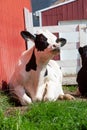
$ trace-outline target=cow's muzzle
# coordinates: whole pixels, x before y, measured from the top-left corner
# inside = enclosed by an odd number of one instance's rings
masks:
[[[58,52],[59,54],[60,50],[60,47],[56,47],[52,49],[52,52]]]

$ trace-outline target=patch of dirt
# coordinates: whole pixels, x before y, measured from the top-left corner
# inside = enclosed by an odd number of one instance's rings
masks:
[[[8,108],[4,114],[6,115],[4,116],[11,116],[9,115],[14,116],[15,116],[16,112],[18,112],[18,111],[22,114],[24,114],[24,112],[28,111],[29,107],[27,106],[21,106],[19,107],[12,107]]]

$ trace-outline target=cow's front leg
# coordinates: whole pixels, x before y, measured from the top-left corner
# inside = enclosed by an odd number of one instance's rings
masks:
[[[38,86],[36,95],[35,100],[36,101],[42,101],[44,96],[46,92],[46,84],[44,84],[39,86]]]
[[[16,86],[15,87],[15,88],[11,90],[10,91],[12,98],[13,98],[19,101],[21,105],[24,105],[22,106],[27,105],[31,103],[32,103],[32,101],[30,97],[25,93],[25,89],[20,85]]]
[[[22,97],[21,105],[22,104],[23,105],[27,105],[32,103],[32,101],[30,97],[25,93],[24,93]]]
[[[75,100],[75,97],[69,94],[60,95],[62,94],[60,94],[58,98],[58,99],[63,100]]]

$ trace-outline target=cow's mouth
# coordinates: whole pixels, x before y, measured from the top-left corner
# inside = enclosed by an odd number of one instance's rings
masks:
[[[51,51],[54,52],[59,53],[60,52],[60,48],[58,47],[55,48]]]

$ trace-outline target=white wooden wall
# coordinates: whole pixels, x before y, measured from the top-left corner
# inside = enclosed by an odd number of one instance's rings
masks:
[[[60,65],[62,66],[62,70],[64,75],[73,75],[77,74],[77,73],[81,66],[81,62],[79,53],[78,52],[78,48],[81,46],[87,45],[87,37],[86,28],[86,24],[78,24],[80,25],[76,24],[78,25],[61,25],[63,29],[64,26],[65,30],[62,30],[64,31],[59,33],[61,38],[62,37],[63,37],[67,39],[67,44],[62,48],[61,49],[61,55],[59,56],[61,56],[60,60],[61,58]]]
[[[79,25],[81,24],[71,25],[67,25],[51,26],[35,27],[33,27],[32,16],[27,9],[24,9],[25,14],[25,18],[26,30],[27,30],[34,34],[37,30],[41,28],[46,29],[47,29],[53,33],[59,33],[59,37],[62,37],[67,39],[67,44],[63,47],[61,49],[60,57],[60,61],[55,61],[60,65],[64,76],[75,75],[76,75],[81,66],[81,64],[80,57],[78,52],[78,48],[81,46],[87,45],[87,29],[86,24],[83,24]],[[28,44],[28,48],[31,48],[34,44],[30,41]]]

